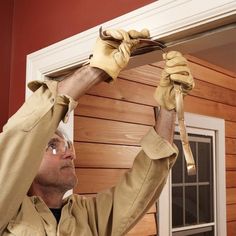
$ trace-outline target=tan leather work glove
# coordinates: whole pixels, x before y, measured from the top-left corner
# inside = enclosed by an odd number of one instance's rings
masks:
[[[183,57],[181,53],[176,51],[170,51],[170,52],[163,54],[163,58],[166,62],[166,64],[162,72],[160,83],[156,90],[154,94],[154,97],[158,104],[168,110],[172,110],[176,107],[175,98],[174,83],[181,84],[183,95],[187,95],[194,87],[194,81],[189,68],[187,64],[187,60]]]
[[[150,36],[149,32],[146,28],[140,32],[135,30],[131,30],[127,32],[121,29],[111,29],[106,31],[106,36],[110,36],[114,39],[110,40],[103,40],[99,37],[96,42],[93,52],[93,56],[90,60],[90,66],[99,68],[103,70],[108,74],[115,80],[122,69],[126,67],[129,61],[130,55],[133,49],[140,43],[139,40],[141,38],[147,38]]]

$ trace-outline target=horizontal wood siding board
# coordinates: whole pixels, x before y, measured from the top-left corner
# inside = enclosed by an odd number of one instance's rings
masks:
[[[226,171],[226,186],[227,188],[231,188],[236,187],[236,171]]]
[[[185,111],[198,114],[209,116],[216,117],[224,119],[228,121],[236,121],[236,107],[227,105],[220,103],[215,102],[199,98],[192,96],[187,96],[185,99],[184,105],[185,107]]]
[[[122,101],[94,96],[86,95],[79,99],[79,104],[75,111],[75,115],[87,116],[91,117],[108,119],[120,121],[150,125],[154,126],[154,114],[153,107]]]
[[[227,204],[236,204],[236,188],[227,188],[226,191],[227,200]]]
[[[77,157],[75,161],[76,168],[77,167],[82,167],[117,168],[131,168],[133,163],[134,158],[141,149],[140,147],[127,146],[123,145],[115,145],[95,143],[85,143],[75,142],[74,144]]]
[[[233,205],[227,205],[227,221],[236,221],[236,204],[231,204]]]
[[[236,95],[236,91],[218,86],[218,85],[211,84],[207,82],[196,79],[195,80],[195,85],[194,89],[190,92],[190,94],[197,97],[206,99],[212,101],[222,103],[227,105],[236,106],[236,98],[235,100]]]
[[[227,137],[236,138],[236,122],[234,122],[226,121],[225,124],[225,136]]]
[[[139,145],[141,138],[149,131],[151,127],[147,126],[121,122],[115,121],[104,120],[92,118],[80,117],[74,117],[74,141],[92,142],[103,143],[108,143],[128,145]]]
[[[235,170],[236,172],[236,154],[234,155],[226,155],[226,169],[229,170]]]
[[[236,139],[228,138],[226,138],[226,154],[236,154]]]
[[[219,73],[227,75],[233,78],[236,78],[236,73],[232,71],[230,71],[226,69],[219,66],[215,65],[211,63],[196,57],[189,54],[185,55],[185,56],[187,59],[189,61],[204,67],[207,68],[208,68]]]
[[[98,169],[92,168],[94,169],[85,168],[87,169],[80,168],[76,168],[76,173],[78,177],[79,183],[79,185],[75,187],[75,193],[95,193],[103,191],[115,185],[121,178],[127,170],[125,169]]]
[[[236,99],[234,99],[236,96],[236,87],[234,91],[230,86],[229,88],[225,88],[220,85],[209,83],[209,81],[203,81],[194,77],[195,79],[195,87],[191,92],[190,94],[196,97],[203,98],[209,100],[226,104],[233,106],[236,106]],[[137,68],[132,69],[126,72],[126,76],[122,76],[122,78],[130,79],[131,78],[135,83],[135,81],[139,82],[143,80],[143,75],[146,71],[150,71],[151,74],[154,75],[156,71],[156,67],[151,67],[148,65],[144,66],[143,66],[137,70]],[[147,84],[151,85],[156,86],[159,84],[160,77],[160,73],[157,73],[156,77],[154,76],[150,77]],[[128,77],[130,73],[134,76],[132,77]],[[204,70],[204,67],[201,69]],[[143,70],[142,72],[141,74],[141,70]]]
[[[130,236],[145,236],[156,235],[157,231],[156,225],[156,221],[155,218],[156,218],[155,214],[146,214],[134,227],[134,228],[130,230],[128,234],[125,235]]]
[[[153,106],[156,106],[157,104],[152,95],[154,93],[156,86],[151,86],[143,84],[135,83],[137,82],[121,79],[119,78],[114,84],[110,84],[103,82],[94,87],[89,90],[87,94],[110,98],[141,104]]]
[[[229,221],[231,222],[227,222],[227,235],[230,236],[235,236],[236,234],[236,221]]]
[[[119,76],[121,78],[127,79],[133,81],[149,85],[155,86],[159,83],[159,79],[161,78],[162,69],[158,67],[155,67],[151,65],[146,65],[138,67],[137,67],[133,69],[127,70],[122,71]]]
[[[203,66],[191,61],[189,61],[189,63],[190,69],[194,78],[210,83],[216,85],[221,86],[219,87],[230,89],[236,91],[236,80],[232,76],[224,74],[225,73],[219,73],[219,72]],[[156,63],[152,63],[152,65],[157,67],[161,69],[164,65],[163,62],[158,62]]]
[[[191,71],[194,77],[194,78],[202,80],[219,86],[225,88],[229,89],[236,90],[236,80],[230,76],[211,69],[195,63],[193,62],[191,62],[189,63]]]

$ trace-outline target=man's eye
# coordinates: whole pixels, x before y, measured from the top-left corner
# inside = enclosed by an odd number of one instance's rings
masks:
[[[56,149],[57,145],[54,143],[49,143],[48,146],[48,148],[52,149]]]

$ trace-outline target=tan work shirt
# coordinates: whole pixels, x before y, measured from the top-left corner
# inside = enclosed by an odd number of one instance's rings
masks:
[[[118,236],[125,235],[139,220],[158,198],[165,183],[168,175],[169,170],[172,166],[176,157],[176,149],[163,139],[152,129],[141,141],[142,149],[135,159],[132,169],[126,173],[116,186],[91,198],[87,198],[74,194],[66,199],[63,206],[60,221],[58,225],[53,215],[42,199],[36,196],[28,197],[27,192],[36,174],[42,159],[47,143],[54,133],[58,125],[61,120],[66,120],[70,111],[76,106],[76,102],[66,96],[56,94],[57,82],[50,81],[45,83],[34,83],[30,85],[31,89],[35,91],[19,110],[8,122],[0,136],[0,187],[1,191],[0,198],[0,235],[7,236],[11,235],[22,236],[53,236],[57,235],[64,236]]]

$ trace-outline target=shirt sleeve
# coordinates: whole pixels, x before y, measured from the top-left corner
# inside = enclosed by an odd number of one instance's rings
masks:
[[[76,102],[66,96],[57,94],[57,81],[47,81],[45,82],[32,82],[33,89],[34,93],[30,96],[22,106],[8,121],[0,135],[0,189],[2,190],[0,196],[0,215],[5,217],[0,217],[0,232],[17,212],[36,174],[42,159],[47,143],[54,133],[60,121],[64,119],[65,120],[70,111],[76,106]]]
[[[88,207],[94,204],[97,213],[98,229],[99,235],[109,235],[116,236],[125,235],[137,222],[155,202],[158,198],[166,182],[169,171],[176,159],[178,152],[177,148],[169,143],[157,134],[154,129],[151,129],[141,142],[142,149],[135,159],[132,169],[126,173],[118,184],[113,188],[105,192],[99,194],[94,201],[89,203]]]

